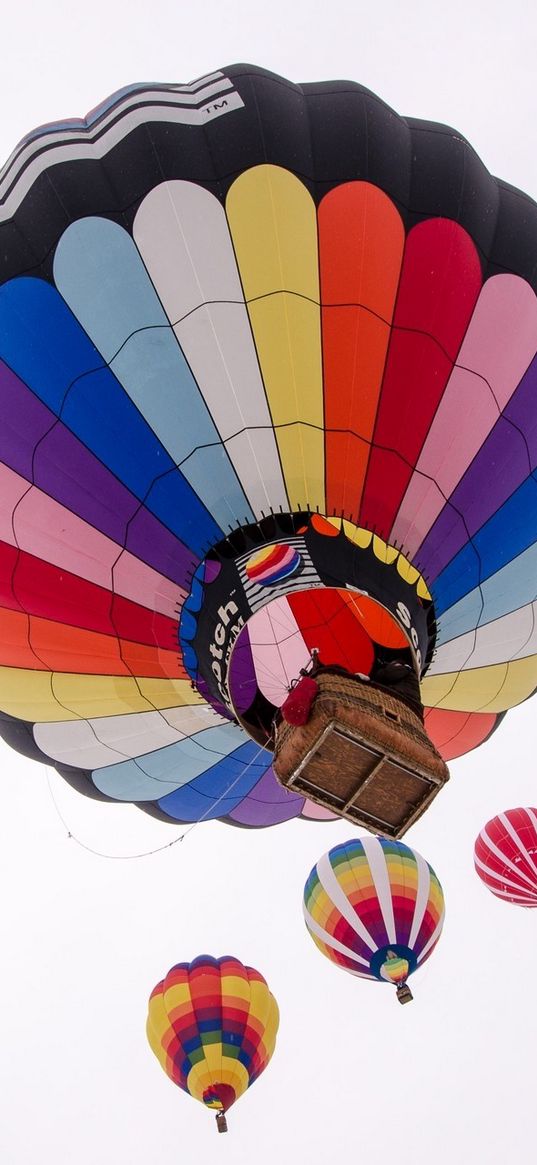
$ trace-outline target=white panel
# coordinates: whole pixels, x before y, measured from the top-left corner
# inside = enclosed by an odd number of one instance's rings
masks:
[[[303,910],[307,928],[314,934],[327,946],[351,959],[356,963],[369,969],[369,963],[355,952],[337,940],[320,926],[313,918],[308,911],[305,905],[303,905]],[[350,972],[361,977],[375,978],[371,973],[367,974],[360,972]],[[344,970],[350,970],[345,967]]]
[[[414,851],[414,855],[418,869],[418,877],[417,892],[413,920],[408,942],[408,946],[413,949],[417,939],[423,920],[426,908],[429,900],[430,884],[430,870],[428,864],[420,854]]]
[[[257,516],[288,505],[274,433],[224,209],[216,197],[193,183],[176,181],[163,184],[151,192],[142,203],[134,222],[134,238],[166,312],[222,439],[226,441],[239,434],[227,447],[241,484]]]
[[[67,721],[36,724],[33,729],[36,742],[46,755],[59,762],[81,768],[92,770],[162,748],[204,729],[227,723],[209,707],[197,706],[169,709],[162,712],[150,712],[84,720]]]
[[[373,953],[378,948],[376,943],[352,906],[340,885],[329,860],[329,855],[325,854],[317,863],[316,869],[319,880],[329,898],[356,933]],[[333,945],[335,941],[329,937],[326,941]],[[356,953],[351,956],[357,960]],[[361,838],[362,844],[365,838]]]
[[[447,674],[471,668],[479,668],[502,663],[537,654],[537,602],[533,602],[492,622],[485,624],[470,632],[444,643],[438,648],[433,661],[427,672],[428,676]]]
[[[370,868],[389,943],[397,944],[397,938],[390,881],[384,851],[380,842],[376,837],[363,835],[360,839]]]

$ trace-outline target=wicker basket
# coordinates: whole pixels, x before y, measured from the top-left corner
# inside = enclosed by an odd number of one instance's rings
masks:
[[[314,701],[310,718],[306,726],[294,727],[282,721],[277,728],[273,764],[276,775],[284,786],[373,831],[399,838],[424,811],[449,777],[448,769],[427,735],[420,717],[405,701],[387,689],[349,676],[321,672],[317,679],[319,692]]]

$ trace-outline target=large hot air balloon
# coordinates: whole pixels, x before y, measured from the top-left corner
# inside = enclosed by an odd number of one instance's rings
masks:
[[[286,791],[275,778],[271,762],[274,717],[314,652],[321,665],[372,678],[396,663],[422,691],[417,710],[378,709],[433,756],[432,767],[479,745],[494,730],[506,709],[530,696],[536,684],[534,586],[537,540],[535,382],[537,375],[537,207],[525,196],[490,175],[465,140],[447,127],[399,117],[370,92],[349,82],[296,85],[252,66],[238,65],[186,85],[137,85],[120,91],[82,120],[44,126],[24,139],[0,173],[0,587],[0,703],[2,735],[19,750],[57,767],[80,790],[97,798],[135,802],[168,820],[193,821],[215,817],[250,827],[341,812],[381,830],[406,828],[446,776],[409,775],[404,813],[391,821],[389,790],[358,815],[354,789],[323,794],[305,779]]]
[[[537,808],[516,808],[507,810],[487,822],[476,839],[474,853],[474,861],[477,874],[493,894],[509,902],[526,907],[537,907]]]
[[[313,867],[305,884],[303,908],[307,928],[313,940],[324,955],[338,966],[358,977],[389,982],[396,986],[399,1002],[405,1003],[413,999],[406,978],[429,958],[438,942],[444,922],[444,901],[442,888],[433,869],[417,852],[400,842],[389,839],[365,836],[331,848]]]
[[[227,1131],[225,1113],[265,1069],[273,1054],[279,1021],[278,1006],[261,973],[230,956],[215,959],[204,954],[189,963],[176,964],[153,990],[149,1000],[147,1034],[150,1045],[167,1075],[181,1088],[216,1112],[219,1132]]]

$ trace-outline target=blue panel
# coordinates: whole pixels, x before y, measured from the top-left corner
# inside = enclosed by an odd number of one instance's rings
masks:
[[[252,522],[254,518],[215,425],[132,238],[122,227],[106,219],[95,217],[80,220],[68,228],[57,247],[54,262],[54,274],[60,292],[174,462],[181,467],[185,477],[224,530],[240,521]]]
[[[486,579],[498,572],[516,557],[520,555],[537,540],[537,482],[532,474],[485,525],[474,536],[472,540],[455,557],[437,578],[432,589],[437,616],[451,607]]]
[[[480,587],[473,590],[442,615],[439,623],[438,646],[468,632],[479,626],[493,621],[534,601],[537,597],[537,542],[520,556],[509,563],[500,571],[485,581]]]
[[[0,355],[28,386],[115,475],[128,488],[172,531],[199,556],[222,537],[222,532],[123,390],[57,292],[42,280],[22,278],[10,282],[0,289]]]
[[[116,800],[137,801],[156,800],[159,796],[175,791],[178,787],[191,781],[239,748],[245,738],[243,731],[237,725],[229,724],[206,729],[180,741],[146,754],[95,770],[92,775],[94,783],[98,789]]]
[[[248,794],[269,766],[271,757],[252,742],[247,742],[227,759],[210,769],[191,784],[186,785],[158,801],[158,806],[169,816],[181,821],[195,822],[200,819],[209,820],[222,817],[233,810]]]

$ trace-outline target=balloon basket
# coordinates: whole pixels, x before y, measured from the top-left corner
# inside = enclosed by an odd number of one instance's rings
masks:
[[[228,1127],[225,1112],[218,1112],[216,1115],[216,1119],[217,1129],[219,1133],[227,1133]]]
[[[413,1000],[413,996],[411,991],[407,984],[404,984],[397,987],[397,992],[396,992],[399,1003],[405,1004]]]
[[[324,673],[316,677],[319,689],[308,722],[298,728],[282,721],[277,725],[273,765],[276,775],[283,786],[312,800],[353,823],[398,840],[427,808],[449,777],[447,766],[428,737],[420,717],[406,701],[379,685],[364,682],[352,676]]]

